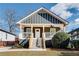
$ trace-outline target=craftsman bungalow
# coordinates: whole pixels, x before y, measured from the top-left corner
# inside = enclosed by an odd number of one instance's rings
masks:
[[[22,39],[26,38],[27,39],[29,40],[29,48],[46,48],[45,42],[46,40],[50,40],[56,32],[60,31],[64,31],[65,30],[65,26],[69,23],[63,19],[50,11],[47,9],[43,7],[42,7],[38,9],[29,15],[22,19],[18,22],[17,23],[18,27],[19,25],[20,31],[19,38]]]

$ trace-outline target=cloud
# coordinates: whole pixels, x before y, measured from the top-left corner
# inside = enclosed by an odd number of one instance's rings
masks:
[[[77,8],[78,11],[79,9],[79,3],[71,3],[69,8]]]
[[[77,28],[79,28],[79,24],[74,22],[74,21],[68,24],[70,25],[67,25],[65,30],[67,31],[65,32],[69,32]]]
[[[79,28],[79,18],[75,19],[75,20],[70,22],[66,27],[66,31],[68,32],[74,29]]]
[[[71,17],[72,17],[70,20],[73,20],[68,24],[66,27],[66,31],[68,32],[72,30],[73,29],[79,28],[79,17],[76,17],[76,19],[74,19],[74,20],[71,19],[75,17],[73,15],[75,15],[75,16],[79,13],[75,13],[77,14],[71,12],[72,9],[74,8],[79,11],[79,3],[68,3],[70,4],[66,3],[60,3],[58,4],[54,5],[56,6],[51,7],[51,9],[50,10],[61,17],[65,19],[67,19]],[[73,11],[74,11],[74,10],[73,9]]]
[[[65,19],[67,19],[73,15],[74,14],[67,10],[73,8],[77,8],[78,11],[79,9],[79,4],[75,3],[77,4],[73,3],[75,4],[71,3],[69,4],[67,3],[61,3],[57,4],[55,6],[51,7],[51,9],[50,10],[55,13],[61,17]]]
[[[77,18],[76,20],[75,18],[75,23],[78,24],[79,24],[79,18]]]
[[[68,17],[72,16],[72,13],[71,13],[67,11],[62,11],[62,14],[61,12],[60,17],[64,18],[65,19],[70,18]]]

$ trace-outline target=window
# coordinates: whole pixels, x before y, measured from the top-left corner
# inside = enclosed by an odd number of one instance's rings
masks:
[[[31,28],[26,28],[26,32],[31,32]]]
[[[50,28],[50,32],[56,32],[56,28]]]
[[[25,32],[31,32],[31,28],[26,28],[25,26],[24,31]]]
[[[77,35],[77,38],[79,38],[79,35]]]
[[[53,16],[53,23],[55,23],[55,18]]]
[[[43,12],[43,16],[45,19],[45,14]]]
[[[53,24],[53,18],[50,14],[50,20]]]
[[[47,12],[46,14],[46,20],[47,18]]]
[[[49,20],[50,21],[51,21],[51,17],[50,14],[48,18]]]
[[[63,23],[61,21],[47,13],[38,13],[39,15],[49,21],[50,21],[55,24],[58,24]],[[41,19],[42,21],[42,18]]]

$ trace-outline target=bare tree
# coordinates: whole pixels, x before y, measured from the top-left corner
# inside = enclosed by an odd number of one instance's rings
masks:
[[[15,33],[16,23],[16,21],[15,16],[16,18],[15,14],[15,10],[10,9],[6,9],[8,10],[5,10],[6,19],[8,26],[9,32],[14,33]]]
[[[8,26],[9,32],[16,34],[15,32],[18,32],[19,29],[17,28],[16,23],[19,18],[19,20],[25,17],[34,11],[32,10],[26,10],[25,14],[22,16],[18,15],[20,16],[16,16],[16,14],[15,10],[11,9],[6,9],[8,10],[5,10],[6,19]],[[18,18],[18,19],[17,20],[17,18]]]

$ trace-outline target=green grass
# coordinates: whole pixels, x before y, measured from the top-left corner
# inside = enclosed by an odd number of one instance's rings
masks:
[[[78,56],[79,55],[79,51],[72,51],[64,50],[66,51],[60,50],[50,50],[46,51],[20,51],[8,52],[0,52],[0,56]]]
[[[45,51],[47,52],[43,51],[16,51],[14,52],[0,52],[0,56],[47,56],[51,55],[49,56],[56,55],[57,55],[57,52],[53,51]]]

